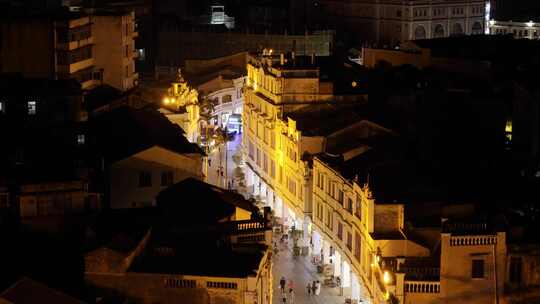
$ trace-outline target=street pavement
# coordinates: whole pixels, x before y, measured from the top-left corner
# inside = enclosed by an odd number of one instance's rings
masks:
[[[208,169],[208,183],[224,188],[228,188],[228,184],[233,178],[233,170],[237,167],[232,158],[232,157],[236,152],[239,148],[241,143],[241,134],[236,134],[234,140],[221,145],[222,146],[216,148],[209,154],[210,165]],[[224,171],[222,175],[221,175],[218,170]]]
[[[273,274],[273,286],[274,290],[273,295],[273,304],[283,304],[280,288],[279,281],[283,275],[287,281],[292,279],[294,283],[294,298],[292,302],[288,296],[286,304],[298,304],[309,303],[324,304],[345,303],[345,298],[339,295],[339,288],[329,288],[322,286],[319,296],[308,295],[307,288],[308,283],[318,279],[322,283],[324,280],[322,276],[316,273],[316,266],[311,263],[310,257],[296,256],[292,256],[292,249],[290,246],[280,245],[278,241],[278,246],[280,250],[276,257],[274,253]]]

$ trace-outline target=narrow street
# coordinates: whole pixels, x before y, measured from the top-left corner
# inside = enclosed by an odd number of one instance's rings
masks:
[[[217,186],[224,188],[228,188],[230,182],[234,189],[233,180],[233,172],[236,167],[232,157],[240,147],[242,135],[240,134],[235,134],[234,140],[215,148],[209,155],[208,182]]]
[[[293,280],[294,284],[294,298],[292,302],[288,296],[286,304],[296,303],[298,304],[311,303],[324,304],[345,303],[345,298],[339,295],[339,288],[328,288],[321,285],[321,291],[319,295],[308,295],[307,286],[308,282],[312,283],[313,281],[318,280],[322,283],[324,279],[316,270],[316,266],[312,264],[309,256],[305,257],[301,256],[293,256],[291,245],[287,246],[278,242],[279,252],[276,257],[274,254],[273,275],[274,283],[273,304],[282,304],[282,294],[280,290],[279,282],[282,276],[287,280]]]

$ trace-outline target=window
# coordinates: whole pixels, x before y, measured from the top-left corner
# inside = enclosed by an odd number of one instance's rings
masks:
[[[35,115],[37,111],[37,105],[36,101],[28,101],[27,105],[28,115]]]
[[[330,210],[326,210],[326,223],[328,227],[331,227],[331,214]]]
[[[264,172],[268,174],[269,173],[268,170],[268,159],[267,154],[263,152],[263,168]]]
[[[521,283],[522,279],[522,259],[519,257],[512,257],[510,261],[510,270],[509,278],[511,283]]]
[[[293,179],[289,177],[288,180],[288,189],[291,194],[296,195],[296,183]]]
[[[355,258],[359,261],[361,261],[361,238],[359,233],[357,232],[355,232],[354,253]]]
[[[342,189],[338,190],[338,200],[341,206],[342,205],[343,207],[344,199],[344,194],[342,190],[340,190]]]
[[[403,16],[402,15],[402,14],[401,10],[397,10],[396,12],[396,16],[399,17]]]
[[[174,174],[172,171],[164,171],[166,172],[162,172],[161,179],[161,186],[168,186],[173,184]]]
[[[355,205],[355,215],[358,219],[362,220],[361,214],[362,215],[361,205],[361,201],[359,196],[357,194]]]
[[[5,108],[4,103],[3,101],[0,101],[0,113],[4,113],[5,112]]]
[[[270,160],[270,176],[273,178],[275,178],[275,162],[272,160]]]
[[[278,179],[279,183],[283,183],[283,168],[280,164],[278,172],[279,173],[278,175]]]
[[[275,149],[275,137],[274,132],[270,131],[270,145],[272,149]]]
[[[261,154],[259,149],[257,147],[256,150],[256,162],[259,167],[261,167]]]
[[[129,77],[129,65],[126,65],[125,68],[125,77]]]
[[[228,103],[232,102],[232,96],[230,95],[224,95],[222,98],[222,103]]]
[[[472,260],[472,270],[471,277],[474,278],[484,278],[484,260],[477,259],[473,259],[475,260]]]
[[[139,174],[139,187],[150,187],[152,186],[152,182],[151,173],[146,171],[140,171]]]
[[[126,23],[125,26],[125,35],[128,36],[129,34],[129,23]]]
[[[129,45],[125,45],[125,57],[129,57]]]
[[[77,137],[77,144],[80,145],[84,145],[85,143],[85,135],[83,134],[78,134]]]
[[[349,213],[353,213],[353,203],[351,198],[348,198],[347,203],[347,207],[346,205],[347,210]]]
[[[343,226],[341,222],[338,223],[337,235],[340,240],[343,240]]]
[[[352,249],[352,234],[349,232],[347,232],[347,241],[346,245],[349,250],[351,251]]]

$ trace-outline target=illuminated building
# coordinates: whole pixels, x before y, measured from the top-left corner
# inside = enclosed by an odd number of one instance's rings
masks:
[[[515,21],[507,21],[489,20],[489,34],[496,35],[510,35],[517,39],[540,39],[540,23],[536,23],[532,21],[523,22]]]

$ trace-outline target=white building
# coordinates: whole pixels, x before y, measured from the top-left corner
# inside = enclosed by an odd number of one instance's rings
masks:
[[[494,35],[511,35],[515,38],[522,39],[540,39],[540,23],[536,23],[532,21],[524,22],[507,21],[503,21],[489,20],[489,34]]]

